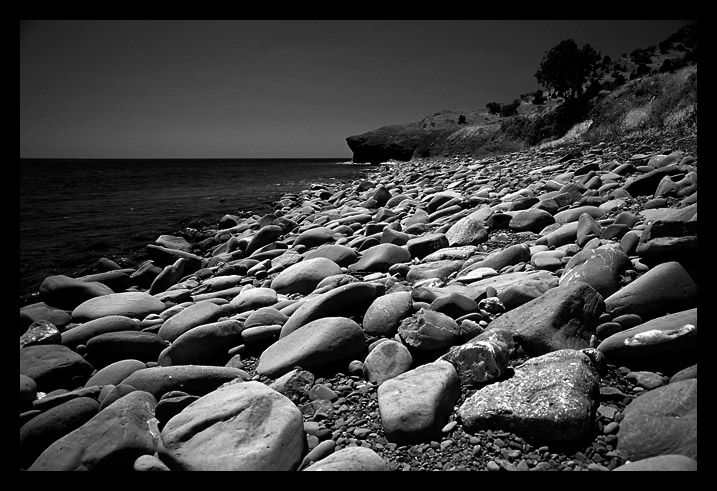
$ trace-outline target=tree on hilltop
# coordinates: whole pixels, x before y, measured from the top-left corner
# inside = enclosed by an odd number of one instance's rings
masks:
[[[582,95],[584,85],[595,78],[601,61],[600,53],[587,43],[580,49],[574,39],[568,39],[563,41],[546,53],[535,76],[540,84],[554,91],[558,95],[568,99],[576,98]]]

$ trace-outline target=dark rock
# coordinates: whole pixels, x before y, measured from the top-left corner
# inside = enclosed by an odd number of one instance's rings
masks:
[[[143,331],[120,331],[101,334],[93,337],[87,343],[87,360],[97,369],[103,368],[115,362],[126,359],[135,359],[145,362],[156,362],[161,352],[170,344],[155,333]]]
[[[54,345],[42,345],[30,346],[20,349],[20,372],[33,380],[36,384],[39,391],[47,393],[57,389],[73,389],[84,384],[95,368],[81,356],[74,351],[62,345],[56,344]]]
[[[185,365],[187,366],[154,367],[138,370],[130,374],[122,383],[133,386],[139,390],[148,392],[158,399],[165,393],[175,390],[180,390],[192,395],[202,396],[216,389],[223,384],[237,379],[246,380],[250,377],[245,371],[236,368],[195,365]]]

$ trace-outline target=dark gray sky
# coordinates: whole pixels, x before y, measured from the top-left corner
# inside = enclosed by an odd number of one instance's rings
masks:
[[[545,53],[562,41],[572,37],[580,47],[586,43],[613,59],[634,49],[655,45],[691,20],[187,20],[45,20],[20,25],[20,156],[24,158],[255,158],[352,157],[344,138],[386,125],[411,122],[446,109],[484,107],[487,102],[510,102],[521,94],[539,89],[534,75]]]

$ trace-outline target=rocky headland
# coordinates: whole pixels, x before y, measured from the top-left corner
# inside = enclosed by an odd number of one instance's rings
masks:
[[[100,257],[85,277],[51,276],[20,306],[20,470],[198,471],[203,470],[576,471],[697,470],[697,304],[700,262],[697,250],[697,149],[694,135],[633,138],[595,143],[578,140],[482,158],[457,155],[381,163],[363,180],[318,186],[279,199],[272,215],[243,217],[227,214],[212,228],[163,235],[147,246],[148,260],[129,268]]]

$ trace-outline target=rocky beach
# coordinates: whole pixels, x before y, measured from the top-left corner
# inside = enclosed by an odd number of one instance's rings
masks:
[[[586,471],[697,470],[697,306],[700,262],[697,247],[697,134],[590,143],[579,139],[484,158],[456,155],[377,164],[366,179],[315,185],[277,200],[273,213],[241,217],[228,212],[211,227],[167,232],[146,246],[147,259],[129,268],[98,256],[81,277],[48,275],[35,293],[20,298],[20,470],[200,471],[204,470],[339,471]]]

